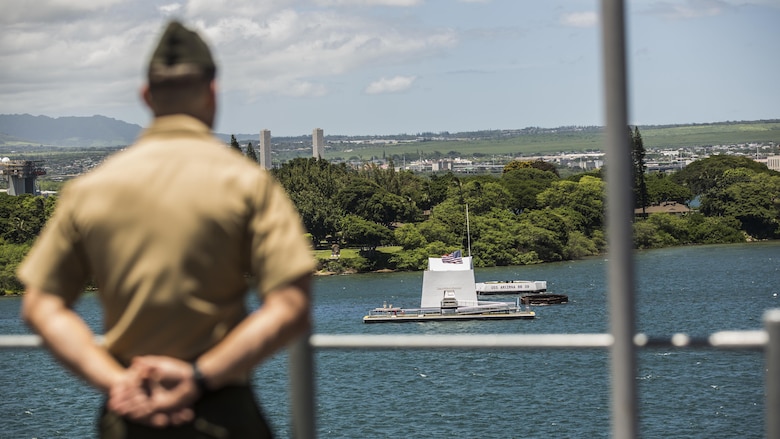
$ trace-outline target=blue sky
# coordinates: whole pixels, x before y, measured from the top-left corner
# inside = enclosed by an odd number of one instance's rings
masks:
[[[200,30],[214,51],[219,65],[220,108],[215,130],[224,133],[255,133],[264,128],[279,136],[308,135],[314,127],[324,128],[326,134],[369,135],[604,124],[599,2],[580,0],[191,0],[185,1],[111,0],[12,0],[4,2],[0,23],[0,114],[25,113],[55,117],[102,115],[145,126],[151,118],[138,97],[146,62],[167,19],[176,18]],[[780,118],[780,3],[776,0],[635,0],[626,2],[631,123],[645,125],[699,123]]]

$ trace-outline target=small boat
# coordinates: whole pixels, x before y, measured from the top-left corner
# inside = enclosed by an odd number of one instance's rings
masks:
[[[514,302],[478,301],[471,255],[463,257],[459,250],[439,258],[429,258],[428,269],[424,271],[420,308],[400,308],[385,304],[381,307],[371,310],[363,318],[363,323],[408,322],[439,321],[484,320],[535,319],[535,312],[528,309],[527,305],[522,309],[519,298]]]
[[[541,293],[536,294],[526,294],[521,296],[520,300],[522,304],[529,305],[544,305],[563,304],[568,303],[568,295],[563,294]]]
[[[476,283],[476,290],[479,295],[502,295],[518,293],[541,293],[547,291],[547,281],[510,280],[505,281],[489,281]]]

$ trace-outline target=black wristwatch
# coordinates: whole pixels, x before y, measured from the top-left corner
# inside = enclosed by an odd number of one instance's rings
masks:
[[[205,394],[208,390],[206,380],[204,376],[200,370],[196,362],[192,362],[193,379],[198,390],[201,395]]]

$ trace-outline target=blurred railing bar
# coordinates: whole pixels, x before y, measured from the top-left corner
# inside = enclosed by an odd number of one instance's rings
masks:
[[[386,335],[338,334],[315,334],[310,336],[309,343],[314,350],[335,349],[339,350],[356,349],[386,350],[391,349],[427,349],[447,348],[470,349],[561,349],[610,348],[614,342],[611,334],[591,333],[583,334],[469,334],[447,335],[420,335],[408,334]],[[716,332],[707,337],[693,337],[679,333],[668,337],[637,334],[634,338],[634,345],[641,348],[709,348],[751,350],[763,350],[767,345],[769,337],[765,330],[755,331],[724,331]],[[41,348],[43,343],[38,335],[0,335],[0,349]],[[99,342],[103,337],[98,337]]]
[[[471,334],[449,335],[411,335],[407,334],[385,335],[315,334],[310,337],[311,346],[315,349],[368,349],[377,350],[400,349],[426,349],[449,348],[472,349],[570,349],[593,348],[611,348],[613,341],[611,334]],[[644,334],[637,334],[634,338],[635,346],[641,348],[704,348],[758,350],[763,350],[768,342],[767,331],[723,331],[714,333],[708,337],[691,337],[685,334],[675,334],[670,337],[649,337]]]

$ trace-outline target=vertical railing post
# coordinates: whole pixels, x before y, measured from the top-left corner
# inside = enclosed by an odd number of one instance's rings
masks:
[[[766,400],[765,416],[767,433],[766,437],[769,439],[780,439],[780,309],[773,309],[766,312],[764,318],[765,329],[768,335],[768,342],[765,350],[766,374],[765,378]]]
[[[313,354],[310,342],[310,333],[307,333],[291,344],[288,351],[290,391],[291,414],[293,438],[298,439],[312,439],[316,438],[315,389]]]
[[[633,340],[635,332],[633,245],[632,221],[633,217],[633,185],[631,151],[628,141],[628,118],[624,5],[622,0],[602,0],[601,5],[604,81],[606,116],[606,158],[607,208],[608,274],[610,322],[614,343],[611,349],[611,368],[612,390],[611,394],[613,439],[632,439],[638,437],[635,346]]]

